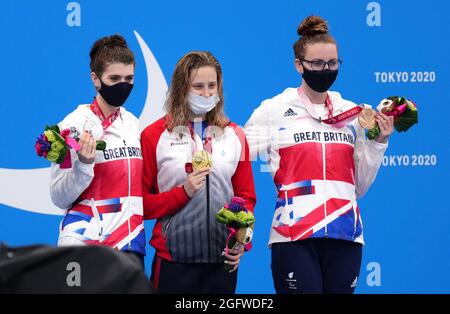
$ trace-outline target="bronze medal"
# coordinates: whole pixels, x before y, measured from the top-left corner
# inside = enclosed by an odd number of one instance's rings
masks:
[[[365,108],[359,113],[358,117],[358,121],[362,128],[363,127],[364,129],[368,129],[368,130],[373,128],[376,127],[377,124],[375,118],[375,111],[370,108]]]

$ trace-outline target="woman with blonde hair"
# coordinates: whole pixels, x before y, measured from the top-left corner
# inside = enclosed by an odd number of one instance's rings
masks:
[[[167,114],[144,130],[141,137],[141,142],[144,161],[143,181],[144,219],[157,219],[150,242],[156,251],[153,263],[151,279],[156,290],[162,293],[234,293],[237,279],[236,270],[245,249],[224,251],[228,232],[224,225],[216,221],[215,214],[235,196],[243,198],[249,211],[253,211],[256,200],[251,165],[248,154],[248,146],[243,131],[225,116],[221,65],[210,52],[195,51],[187,54],[179,60],[173,74],[165,106]],[[196,165],[195,156],[204,156],[204,164]],[[231,271],[225,270],[224,263],[232,267]]]

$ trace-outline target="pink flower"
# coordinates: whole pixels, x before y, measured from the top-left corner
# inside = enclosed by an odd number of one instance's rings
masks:
[[[70,129],[65,129],[60,132],[61,137],[63,137],[65,139],[70,133]]]
[[[240,197],[232,197],[231,202],[232,203],[234,203],[240,206],[241,207],[245,207],[246,203],[244,199]]]
[[[35,147],[36,153],[39,154],[37,155],[41,157],[43,156],[42,147],[40,143],[38,142],[36,142]]]
[[[400,117],[404,112],[406,108],[407,104],[406,102],[405,104],[404,104],[397,106],[392,110],[385,113],[388,116],[394,116],[396,118]]]
[[[70,129],[63,129],[60,134],[63,139],[65,140],[66,144],[72,148],[76,151],[77,151],[81,148],[77,141],[68,135],[72,134],[71,133]]]
[[[224,207],[232,211],[233,212],[246,211],[246,202],[243,198],[239,197],[232,197],[230,204],[225,205]]]
[[[396,110],[400,113],[398,114],[399,116],[403,115],[404,112],[407,106],[407,105],[406,101],[405,103],[397,107]]]

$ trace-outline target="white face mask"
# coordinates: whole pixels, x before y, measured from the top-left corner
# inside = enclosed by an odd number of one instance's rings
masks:
[[[216,106],[220,99],[220,98],[217,93],[213,95],[208,98],[198,95],[192,92],[190,92],[188,98],[188,105],[189,105],[192,112],[196,115],[201,115],[206,113],[210,111]]]

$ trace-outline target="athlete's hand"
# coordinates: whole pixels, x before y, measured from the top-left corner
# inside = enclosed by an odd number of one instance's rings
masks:
[[[80,161],[86,164],[91,164],[95,161],[96,151],[96,142],[92,135],[89,132],[85,131],[82,135],[79,141],[80,148],[77,153]]]
[[[377,112],[375,116],[375,119],[380,129],[380,133],[375,139],[377,142],[382,143],[386,143],[388,138],[392,133],[393,132],[394,118],[393,116],[388,116],[384,114],[381,112]]]
[[[184,184],[184,189],[189,197],[192,198],[205,184],[206,180],[206,176],[211,172],[211,168],[207,168],[203,170],[195,170],[190,174],[188,176]]]
[[[238,267],[240,260],[244,253],[244,246],[242,245],[238,245],[237,248],[232,249],[228,251],[228,255],[224,250],[223,254],[226,258],[227,260],[223,263],[225,263],[233,267],[229,272],[231,273],[235,271]]]

